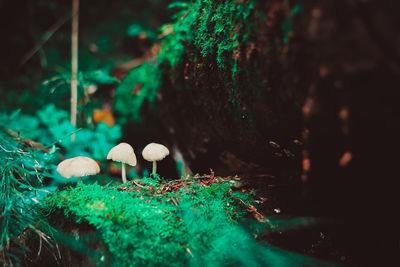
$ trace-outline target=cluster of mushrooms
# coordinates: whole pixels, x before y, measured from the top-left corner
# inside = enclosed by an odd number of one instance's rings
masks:
[[[97,162],[90,158],[81,156],[71,158],[61,162],[57,167],[57,171],[65,178],[78,177],[78,183],[80,183],[83,176],[94,175],[100,173],[100,168]],[[108,152],[107,158],[122,163],[122,179],[123,183],[127,183],[125,164],[134,166],[138,163],[132,146],[127,143],[121,143],[113,148]],[[156,174],[157,166],[157,162],[169,155],[169,151],[168,148],[161,144],[154,143],[150,143],[143,149],[142,154],[143,158],[148,161],[153,162],[152,174]]]

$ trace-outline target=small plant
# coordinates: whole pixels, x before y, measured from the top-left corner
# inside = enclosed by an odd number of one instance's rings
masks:
[[[75,142],[71,143],[70,135],[78,130],[70,124],[69,116],[67,111],[61,109],[57,109],[54,104],[48,104],[38,111],[34,116],[22,114],[19,110],[10,114],[0,113],[0,126],[20,133],[24,137],[38,142],[44,144],[55,144],[64,150],[64,156],[69,157],[73,157],[79,155],[88,155],[96,160],[104,160],[110,150],[121,136],[121,127],[117,125],[110,127],[106,124],[101,122],[96,125],[90,125],[86,128],[81,128],[75,136]]]
[[[53,167],[52,162],[54,154],[50,153],[43,153],[44,148],[38,150],[39,144],[22,138],[18,136],[13,136],[0,128],[0,265],[5,266],[19,266],[26,260],[32,257],[38,257],[41,253],[42,249],[42,245],[56,252],[55,247],[55,242],[53,238],[54,229],[50,227],[42,208],[42,201],[47,190],[42,186],[42,182],[45,177],[52,176],[49,172]],[[26,242],[28,236],[33,240],[37,240],[39,245],[28,249]]]

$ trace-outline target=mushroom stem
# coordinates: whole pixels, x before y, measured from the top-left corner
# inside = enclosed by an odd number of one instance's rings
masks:
[[[153,166],[152,173],[153,175],[156,174],[157,166],[157,161],[153,161]]]
[[[122,163],[122,179],[123,183],[126,183],[127,182],[126,177],[125,163]]]

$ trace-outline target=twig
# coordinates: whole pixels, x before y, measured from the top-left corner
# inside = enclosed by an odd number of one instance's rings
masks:
[[[179,25],[182,25],[182,23],[185,17],[190,13],[191,9],[188,9],[185,13],[180,19],[180,21]]]
[[[172,196],[170,197],[172,198],[170,198],[177,207],[178,205],[178,204]]]
[[[12,136],[17,138],[21,141],[24,146],[29,146],[33,148],[39,149],[43,149],[44,147],[45,146],[37,142],[33,141],[29,139],[22,138],[19,134],[9,129],[7,129],[6,132],[7,133]],[[47,151],[45,148],[44,152],[49,152],[48,148]]]
[[[78,62],[78,33],[79,11],[79,0],[72,0],[72,22],[71,45],[71,125],[75,127],[76,126],[77,116],[77,84]],[[71,137],[72,143],[75,139],[75,133]]]
[[[187,253],[192,257],[194,257],[190,249],[191,248],[186,248]]]
[[[143,188],[144,186],[137,183],[133,180],[132,181],[136,186],[141,187]]]
[[[21,67],[22,66],[33,57],[54,34],[58,29],[68,21],[71,17],[71,13],[69,13],[62,17],[45,32],[44,37],[41,42],[37,44],[32,48],[23,56],[19,66]]]
[[[260,222],[264,222],[268,223],[271,227],[273,227],[272,222],[271,224],[270,220],[260,213],[258,211],[254,206],[249,204],[249,205],[245,203],[242,199],[235,197],[231,195],[232,198],[240,201],[246,208],[248,212],[252,214],[255,219]]]
[[[72,132],[65,135],[60,138],[57,139],[57,140],[42,148],[39,150],[44,150],[49,148],[60,142],[61,140],[68,136],[76,133],[82,130],[82,128],[79,128],[79,129],[72,131]]]

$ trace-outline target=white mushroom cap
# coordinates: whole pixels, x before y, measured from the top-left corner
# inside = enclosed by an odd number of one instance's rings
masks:
[[[72,158],[68,159],[67,159],[61,162],[57,167],[57,171],[65,178],[78,177],[97,174],[100,172],[100,168],[96,161],[90,158],[81,156],[80,156]]]
[[[150,143],[143,149],[142,154],[143,158],[148,161],[158,161],[164,159],[168,154],[169,156],[169,152],[168,148],[161,144],[154,143]]]
[[[132,166],[134,166],[137,164],[137,160],[133,149],[128,143],[120,143],[120,144],[112,148],[109,152],[107,156],[107,159],[111,159],[111,160],[128,164]]]

